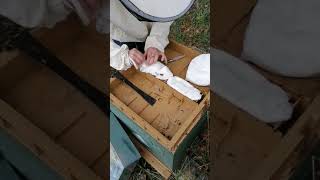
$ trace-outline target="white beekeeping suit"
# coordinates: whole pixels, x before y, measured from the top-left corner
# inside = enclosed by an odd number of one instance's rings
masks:
[[[170,29],[171,22],[150,22],[140,21],[133,15],[122,5],[120,1],[116,0],[110,0],[110,66],[118,70],[125,70],[131,67],[133,63],[131,59],[128,54],[129,50],[127,45],[120,46],[112,41],[115,40],[122,42],[145,42],[145,51],[150,47],[154,47],[163,52],[165,48],[169,42],[168,37]]]
[[[32,28],[42,26],[46,27],[50,27],[54,26],[57,22],[62,20],[69,14],[70,10],[68,10],[64,4],[64,0],[0,0],[0,14],[7,17],[13,21],[25,27]]]

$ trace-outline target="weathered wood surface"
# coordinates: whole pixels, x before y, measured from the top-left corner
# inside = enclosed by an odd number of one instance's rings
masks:
[[[159,160],[146,148],[137,140],[133,137],[132,140],[135,145],[138,149],[141,155],[157,172],[165,179],[169,179],[172,173],[172,171],[168,168]]]
[[[30,121],[16,111],[6,103],[0,99],[0,117],[1,125],[0,123],[1,131],[7,132],[11,136],[15,138],[17,142],[22,144],[26,147],[36,156],[44,162],[51,168],[64,178],[72,180],[75,178],[80,179],[101,179],[90,169],[86,165],[53,141],[48,135],[40,129],[32,124]],[[19,169],[24,164],[17,164]],[[32,172],[25,172],[25,174],[32,174]],[[16,154],[15,156],[19,157],[22,154]],[[34,179],[37,177],[29,177]],[[10,158],[14,158],[12,155]],[[11,146],[5,148],[10,148]]]
[[[99,110],[95,105],[76,89],[57,75],[45,67],[35,62],[30,58],[19,52],[19,55],[0,68],[0,97],[17,111],[25,116],[30,122],[48,135],[50,139],[81,162],[99,176],[104,179],[108,179],[108,168],[109,150],[108,134],[109,124],[106,115]],[[93,26],[85,27],[72,16],[65,21],[58,24],[54,29],[41,29],[33,33],[37,38],[75,72],[91,84],[103,92],[107,92],[106,83],[106,71],[107,65],[106,60],[108,56],[106,49],[107,49],[106,36],[99,34],[95,31]]]
[[[163,146],[158,139],[153,138],[150,134],[146,132],[144,128],[140,127],[137,123],[124,114],[124,112],[119,109],[111,104],[110,105],[111,110],[126,127],[130,129],[131,133],[145,145],[159,160],[169,168],[173,169],[173,152],[170,151]]]
[[[297,121],[287,134],[282,138],[278,146],[274,147],[267,157],[259,166],[250,177],[250,180],[260,179],[262,180],[277,179],[276,174],[283,165],[289,160],[295,156],[297,149],[302,147],[305,149],[311,149],[315,142],[313,142],[314,138],[319,140],[319,136],[320,120],[320,115],[319,111],[320,103],[320,96],[318,96]],[[291,164],[289,172],[293,170],[297,162]],[[305,154],[300,153],[299,155],[303,157]],[[291,174],[285,174],[288,178]]]

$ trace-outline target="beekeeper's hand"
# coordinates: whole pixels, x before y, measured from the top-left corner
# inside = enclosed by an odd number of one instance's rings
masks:
[[[141,64],[145,61],[145,57],[144,54],[141,53],[138,49],[134,48],[130,50],[129,49],[128,55],[129,53],[129,57],[133,60],[135,64],[139,66]]]
[[[159,58],[162,62],[167,62],[167,58],[164,53],[159,50],[158,49],[153,47],[149,47],[146,51],[144,55],[146,60],[149,65],[153,64],[158,61]]]

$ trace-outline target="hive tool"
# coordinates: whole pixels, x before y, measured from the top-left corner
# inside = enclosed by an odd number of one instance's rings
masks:
[[[111,77],[114,77],[123,82],[133,89],[134,90],[147,102],[151,105],[154,105],[156,103],[156,99],[146,93],[140,89],[131,82],[117,70],[113,68],[111,68]]]

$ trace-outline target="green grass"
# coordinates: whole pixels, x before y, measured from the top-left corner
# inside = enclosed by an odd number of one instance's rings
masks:
[[[208,129],[206,128],[194,141],[192,145],[190,147],[187,152],[187,155],[183,163],[182,167],[179,171],[175,172],[171,178],[173,180],[206,180],[208,179],[209,167],[209,142]]]
[[[196,0],[193,6],[189,12],[184,16],[176,21],[172,24],[170,33],[169,38],[185,45],[193,48],[199,50],[204,53],[209,53],[210,39],[210,1],[208,0]]]

